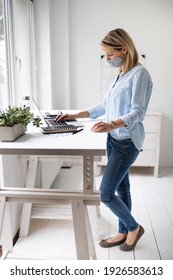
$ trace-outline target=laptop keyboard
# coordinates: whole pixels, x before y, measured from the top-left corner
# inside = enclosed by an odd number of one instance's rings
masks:
[[[68,124],[64,121],[59,121],[57,122],[53,120],[49,119],[45,119],[46,123],[50,126],[57,126],[55,127],[64,126],[68,126]]]

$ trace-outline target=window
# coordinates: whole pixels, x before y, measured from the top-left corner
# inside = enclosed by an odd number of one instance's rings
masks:
[[[1,55],[0,59],[1,59],[0,69],[1,89],[0,105],[3,109],[9,105],[16,105],[18,106],[22,104],[22,98],[27,95],[35,97],[36,93],[35,76],[35,58],[34,37],[33,14],[33,1],[29,0],[0,0],[1,5],[0,10],[1,15],[0,16],[2,18],[0,28],[0,48],[2,48]]]

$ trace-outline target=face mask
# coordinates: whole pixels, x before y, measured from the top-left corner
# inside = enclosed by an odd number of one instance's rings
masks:
[[[107,61],[111,67],[113,67],[117,68],[121,66],[123,61],[124,60],[120,57],[117,57],[111,60],[107,60]]]

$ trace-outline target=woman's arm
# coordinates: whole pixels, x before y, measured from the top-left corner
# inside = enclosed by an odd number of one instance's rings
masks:
[[[73,120],[79,118],[88,118],[90,117],[88,111],[80,111],[80,112],[73,114],[67,114],[57,115],[57,118],[56,116],[55,121],[63,121],[61,120],[68,121]]]
[[[98,122],[95,124],[94,125],[91,129],[91,131],[96,132],[109,132],[115,129],[126,126],[126,124],[122,121],[120,120],[122,119],[116,119],[118,120],[114,120],[108,123],[106,123],[102,121]]]
[[[133,79],[132,94],[131,104],[131,108],[129,113],[120,117],[121,120],[128,126],[134,125],[135,123],[143,121],[143,120],[145,116],[148,105],[151,95],[153,84],[151,80],[151,78],[149,74],[146,70],[142,69],[143,70],[138,71],[134,77]]]

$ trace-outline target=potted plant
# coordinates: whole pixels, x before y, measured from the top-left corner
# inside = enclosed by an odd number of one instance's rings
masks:
[[[41,119],[39,118],[35,118],[33,113],[30,112],[30,108],[25,106],[21,107],[13,107],[9,106],[5,111],[0,111],[0,140],[3,141],[13,141],[25,133],[27,129],[27,125],[31,122],[34,126],[39,127],[41,123]]]

